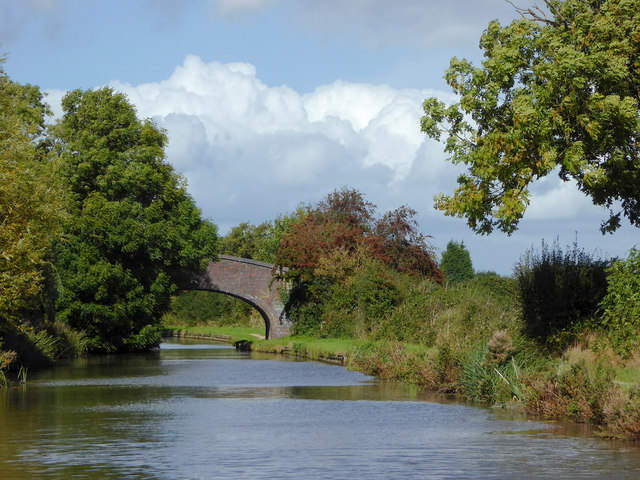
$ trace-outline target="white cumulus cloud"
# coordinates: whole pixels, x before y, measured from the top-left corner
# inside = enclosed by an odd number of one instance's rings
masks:
[[[373,193],[373,200],[385,204],[395,203],[388,198],[407,177],[416,163],[434,163],[425,185],[433,187],[442,170],[443,154],[427,159],[437,149],[424,147],[431,142],[420,131],[421,104],[427,96],[444,94],[426,90],[397,90],[384,85],[356,84],[338,81],[302,95],[285,86],[271,87],[260,81],[254,66],[246,63],[206,63],[192,54],[165,81],[135,86],[114,81],[111,86],[126,93],[142,117],[151,117],[169,133],[168,159],[189,181],[192,193],[207,216],[227,227],[244,220],[261,221],[292,210],[299,202],[315,202],[334,189],[346,185]]]
[[[602,218],[603,212],[601,208],[593,205],[591,199],[578,190],[576,182],[572,180],[568,181],[561,180],[554,171],[547,177],[537,182],[532,189],[531,202],[525,214],[526,220],[568,220],[574,218]]]

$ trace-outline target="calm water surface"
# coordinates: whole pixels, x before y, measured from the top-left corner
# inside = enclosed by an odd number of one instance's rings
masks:
[[[0,394],[0,479],[256,479],[269,478],[334,479],[525,478],[640,478],[640,448],[632,444],[606,442],[560,425],[504,416],[494,411],[439,401],[407,386],[381,382],[337,366],[238,352],[228,346],[167,343],[156,353],[140,356],[91,358],[29,377],[29,385]]]

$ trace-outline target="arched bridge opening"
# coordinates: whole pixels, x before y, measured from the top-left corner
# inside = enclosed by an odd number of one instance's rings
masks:
[[[197,273],[183,272],[178,276],[180,288],[186,290],[199,290],[215,292],[229,295],[242,300],[253,306],[258,311],[265,321],[265,335],[267,339],[279,338],[289,335],[291,325],[285,314],[279,290],[283,283],[273,279],[272,273],[274,265],[249,259],[225,255],[220,255],[218,261],[211,261],[205,270]]]

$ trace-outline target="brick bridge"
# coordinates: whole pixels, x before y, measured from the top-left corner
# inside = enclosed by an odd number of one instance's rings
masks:
[[[178,277],[178,287],[185,290],[200,290],[216,292],[226,294],[240,299],[255,307],[264,319],[266,327],[266,338],[279,338],[289,335],[291,323],[286,317],[281,299],[278,290],[279,281],[273,279],[272,273],[274,265],[249,259],[224,255],[220,255],[217,262],[211,261],[205,270],[199,273],[190,273],[182,272]]]

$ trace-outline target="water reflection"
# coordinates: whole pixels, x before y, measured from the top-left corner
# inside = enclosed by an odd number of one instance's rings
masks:
[[[419,389],[396,383],[386,383],[340,367],[240,352],[224,346],[170,344],[151,354],[125,357],[108,356],[75,362],[37,375],[24,390],[16,388],[0,396],[0,478],[19,479],[77,478],[190,479],[227,478],[523,478],[636,478],[640,472],[640,457],[635,445],[604,442],[574,430],[560,430],[557,424],[530,421],[511,412],[480,409],[424,394]]]

